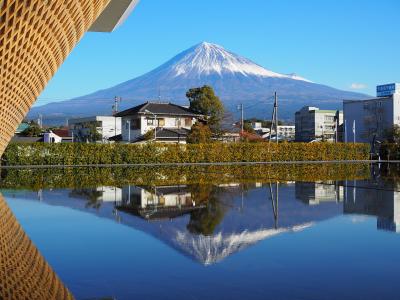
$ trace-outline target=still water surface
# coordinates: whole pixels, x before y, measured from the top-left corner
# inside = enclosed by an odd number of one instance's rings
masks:
[[[0,191],[18,223],[70,294],[79,299],[397,299],[399,295],[398,279],[400,275],[400,184],[391,176],[381,176],[378,171],[364,179],[328,180],[310,182],[273,180],[269,182],[255,180],[207,183],[140,185],[126,184],[114,186],[97,186],[73,188],[14,189],[9,187]]]

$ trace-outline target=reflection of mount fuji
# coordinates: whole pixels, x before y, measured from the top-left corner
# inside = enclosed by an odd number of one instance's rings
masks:
[[[92,213],[102,217],[113,219],[123,224],[151,235],[188,257],[205,265],[216,263],[232,254],[245,249],[261,241],[286,233],[301,231],[314,223],[334,217],[342,213],[342,206],[337,204],[338,199],[336,189],[332,189],[330,200],[325,196],[325,202],[317,206],[309,206],[296,199],[296,184],[288,184],[280,185],[279,192],[279,201],[276,197],[276,186],[270,190],[269,186],[246,187],[246,191],[242,191],[242,186],[233,184],[226,186],[182,186],[149,188],[145,187],[126,186],[122,188],[108,187],[102,187],[94,189],[42,191],[38,194],[11,192],[12,196],[17,198],[32,199],[37,197],[46,204],[64,206]],[[10,197],[10,192],[4,194]]]

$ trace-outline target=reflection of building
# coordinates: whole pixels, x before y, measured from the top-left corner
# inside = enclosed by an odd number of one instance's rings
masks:
[[[1,74],[0,97],[0,155],[2,154],[15,131],[39,95],[62,63],[82,37],[86,31],[91,29],[95,31],[111,31],[124,19],[129,11],[133,8],[137,1],[133,0],[60,0],[55,1],[33,0],[28,1],[16,0],[2,0],[0,4],[0,66]]]
[[[395,184],[385,183],[378,181],[378,184],[373,184],[367,181],[350,181],[344,183],[345,189],[344,214],[359,214],[377,216],[377,228],[383,230],[398,232],[400,232],[400,193]]]
[[[123,201],[117,204],[117,209],[123,211],[133,213],[147,219],[155,219],[174,218],[205,206],[197,205],[190,192],[187,188],[187,186],[167,186],[147,188],[132,186],[127,186],[123,188]]]
[[[295,131],[296,141],[301,142],[309,142],[315,140],[329,140],[333,141],[336,137],[337,129],[343,122],[343,112],[334,110],[320,110],[319,108],[306,106],[300,110],[295,113],[295,124],[296,128]]]
[[[93,188],[77,189],[73,190],[70,194],[71,197],[77,198],[81,198],[94,202],[113,202],[115,203],[121,201],[122,197],[122,189],[118,187],[106,186],[99,186],[101,187]]]
[[[296,194],[296,198],[307,204],[312,205],[316,205],[322,202],[327,202],[332,201],[339,202],[343,201],[343,195],[344,191],[343,187],[338,185],[333,182],[296,182],[295,184]]]
[[[0,195],[0,273],[0,299],[73,299],[72,295],[51,268],[25,233],[12,213],[2,196]]]
[[[97,216],[113,220],[157,238],[182,254],[202,264],[214,264],[233,254],[245,249],[261,241],[290,232],[298,232],[310,226],[314,223],[334,217],[342,213],[342,206],[334,202],[311,206],[305,205],[296,199],[294,184],[279,184],[279,193],[273,187],[273,197],[270,196],[269,184],[256,189],[254,184],[240,185],[234,183],[221,185],[199,185],[188,186],[184,185],[151,187],[123,186],[122,191],[122,200],[116,203],[112,202],[94,203],[88,206],[88,201],[83,201],[74,195],[68,190],[44,190],[41,198],[43,204],[63,206],[91,213]],[[38,196],[32,192],[26,194],[13,191],[8,191],[6,196],[16,198],[33,199]],[[96,191],[93,199],[98,199],[100,194],[98,189],[85,189],[89,191]],[[86,195],[85,199],[92,199]]]

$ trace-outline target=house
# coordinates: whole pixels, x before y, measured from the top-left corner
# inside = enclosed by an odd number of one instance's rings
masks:
[[[192,126],[200,119],[204,119],[204,116],[193,111],[186,107],[170,103],[154,102],[147,102],[116,114],[116,117],[121,117],[122,131],[122,141],[127,142],[137,142],[144,141],[144,135],[149,132],[155,130],[155,134],[151,139],[161,142],[174,143],[186,143],[187,136]]]
[[[305,106],[299,111],[295,112],[295,140],[298,142],[309,142],[317,140],[334,141],[338,139],[338,129],[341,124],[343,124],[343,112],[336,110],[321,110],[316,107]]]
[[[20,124],[17,128],[15,132],[16,135],[17,133],[17,135],[22,133],[24,131],[30,127],[29,123],[24,122]]]
[[[43,142],[46,143],[58,143],[73,142],[73,137],[69,134],[69,130],[67,129],[55,129],[44,133],[43,136]]]
[[[121,134],[121,118],[112,116],[94,116],[90,117],[69,119],[69,130],[72,137],[75,142],[107,142]]]
[[[377,86],[377,97],[375,98],[364,100],[345,100],[343,103],[345,124],[344,125],[344,141],[351,142],[371,143],[375,141],[381,141],[387,138],[386,132],[395,125],[400,125],[400,84],[389,84]]]

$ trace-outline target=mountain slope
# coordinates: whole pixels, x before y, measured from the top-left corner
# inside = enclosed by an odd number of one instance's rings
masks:
[[[269,118],[272,107],[271,97],[276,90],[279,94],[280,104],[280,117],[293,120],[295,111],[305,105],[311,105],[323,108],[341,108],[343,99],[361,99],[366,97],[365,95],[339,90],[312,82],[294,74],[288,75],[280,74],[266,69],[245,58],[230,52],[217,45],[204,42],[179,54],[164,64],[146,74],[113,87],[71,100],[53,103],[38,107],[34,107],[29,114],[29,117],[35,117],[39,114],[43,114],[45,119],[58,118],[63,119],[74,116],[84,116],[98,114],[110,114],[114,96],[122,96],[121,110],[148,100],[157,98],[161,93],[162,99],[182,104],[187,104],[185,94],[188,89],[206,84],[213,86],[228,110],[235,112],[237,104],[244,103],[246,117],[252,117]]]

